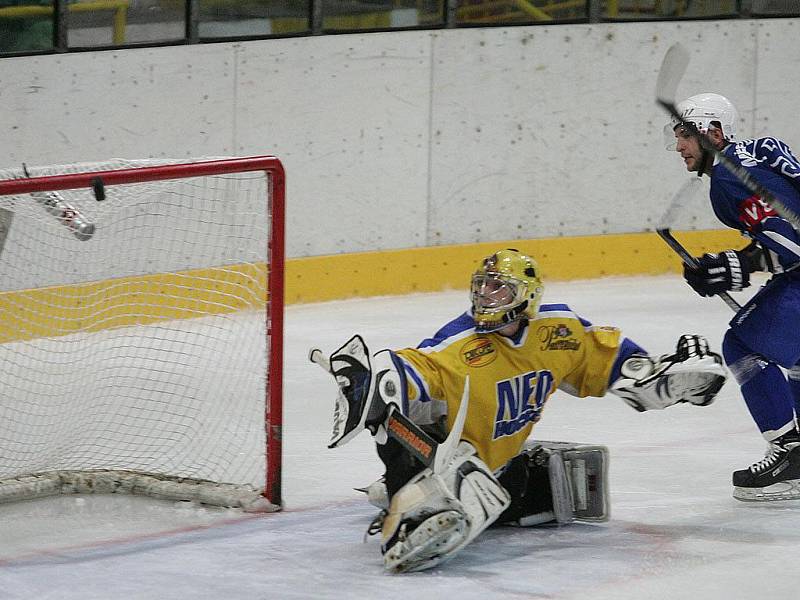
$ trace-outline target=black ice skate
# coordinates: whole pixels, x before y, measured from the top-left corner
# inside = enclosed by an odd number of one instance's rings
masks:
[[[734,498],[744,501],[770,501],[800,499],[800,435],[796,432],[789,432],[772,442],[765,458],[746,469],[738,470],[733,473]]]

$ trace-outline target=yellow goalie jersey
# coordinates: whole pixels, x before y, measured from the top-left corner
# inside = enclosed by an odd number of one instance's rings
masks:
[[[402,360],[407,380],[407,398],[401,410],[418,425],[433,424],[446,415],[449,430],[458,411],[466,375],[470,381],[469,405],[462,438],[475,446],[479,455],[492,470],[496,470],[520,452],[534,425],[539,420],[546,401],[557,388],[579,397],[604,395],[622,342],[620,330],[610,327],[596,327],[575,314],[564,304],[541,305],[536,316],[510,338],[494,333],[476,333],[471,314],[466,313],[443,327],[433,338],[424,340],[417,348],[400,350],[395,353]]]

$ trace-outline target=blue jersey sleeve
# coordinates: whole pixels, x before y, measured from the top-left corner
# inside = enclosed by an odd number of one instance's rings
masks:
[[[730,227],[738,229],[777,254],[784,268],[790,268],[800,262],[800,233],[787,221],[779,216],[775,209],[757,195],[752,194],[740,181],[721,164],[716,164],[712,173],[711,198],[713,209],[720,220]],[[792,211],[800,216],[800,164],[786,144],[774,138],[763,138],[738,143],[727,148],[726,154],[747,169],[754,178]]]

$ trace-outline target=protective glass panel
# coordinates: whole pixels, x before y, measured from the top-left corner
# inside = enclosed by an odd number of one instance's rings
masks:
[[[604,17],[612,19],[625,19],[636,20],[685,18],[690,19],[708,17],[736,15],[739,10],[738,0],[604,0],[602,13]]]
[[[800,0],[753,0],[751,11],[753,15],[774,16],[780,15],[783,16],[789,16],[800,15]]]
[[[257,36],[302,33],[310,31],[311,15],[311,1],[259,0],[199,0],[199,35],[203,38],[216,38],[246,36]]]
[[[520,24],[583,20],[588,18],[588,0],[459,0],[456,15],[456,22],[461,25]]]
[[[53,49],[53,25],[54,13],[52,0],[0,0],[0,53],[46,51]]]
[[[354,0],[350,1],[330,0],[323,0],[323,29],[331,31],[363,30],[434,26],[443,24],[445,0]]]
[[[78,0],[68,5],[68,46],[76,47],[110,46],[139,43],[166,42],[180,40],[186,37],[186,0]]]

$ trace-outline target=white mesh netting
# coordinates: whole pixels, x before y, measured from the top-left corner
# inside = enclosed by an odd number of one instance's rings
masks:
[[[266,473],[265,411],[269,358],[265,307],[270,219],[268,212],[269,179],[263,171],[105,186],[105,200],[98,202],[90,189],[60,191],[56,200],[79,211],[79,218],[94,225],[92,238],[81,241],[40,195],[0,196],[0,209],[8,226],[0,260],[0,430],[0,501],[66,491],[130,491],[236,506],[255,502],[264,489]],[[116,161],[112,162],[30,169],[32,176],[150,167],[155,161]],[[0,180],[24,177],[21,170],[0,170]],[[184,491],[173,491],[177,480],[189,478]],[[220,489],[230,489],[234,496],[216,499]],[[111,472],[99,480],[85,474]]]

